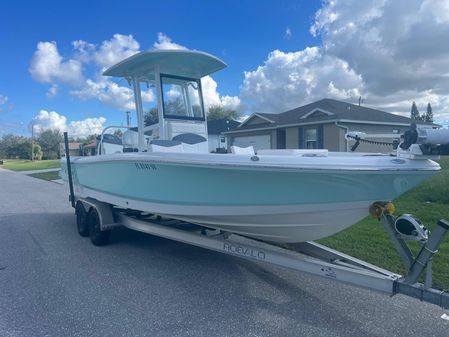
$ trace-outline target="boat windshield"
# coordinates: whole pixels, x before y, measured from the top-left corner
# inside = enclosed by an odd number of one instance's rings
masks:
[[[164,75],[161,74],[162,98],[164,114],[165,118],[173,119],[196,120],[205,120],[204,115],[203,103],[201,97],[201,86],[199,80],[187,78]]]

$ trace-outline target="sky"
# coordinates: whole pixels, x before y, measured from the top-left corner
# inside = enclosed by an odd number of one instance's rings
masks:
[[[3,0],[0,4],[0,135],[12,133],[30,136],[32,124],[36,133],[47,128],[57,128],[77,138],[100,132],[104,126],[126,124],[126,111],[135,109],[131,90],[125,81],[102,76],[104,69],[140,51],[152,49],[191,49],[204,51],[220,57],[229,67],[202,79],[205,107],[216,105],[237,110],[243,117],[255,112],[279,113],[324,98],[333,98],[357,104],[361,95],[363,105],[408,116],[413,100],[422,114],[428,103],[432,105],[435,121],[445,125],[449,124],[449,0],[417,0],[249,1],[136,1],[83,1],[17,1]],[[154,96],[148,90],[144,95],[145,104],[153,104]]]

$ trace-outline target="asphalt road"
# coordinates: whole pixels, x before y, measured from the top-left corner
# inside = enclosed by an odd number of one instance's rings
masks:
[[[68,187],[0,169],[0,336],[183,336],[427,336],[449,336],[449,322],[439,318],[446,310],[399,295],[392,298],[383,295],[268,265],[260,265],[241,259],[124,229],[113,231],[110,245],[103,247],[94,247],[88,239],[79,237],[76,231],[74,213],[68,202]]]

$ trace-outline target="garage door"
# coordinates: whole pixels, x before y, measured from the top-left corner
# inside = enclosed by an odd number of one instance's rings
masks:
[[[247,136],[235,137],[232,144],[240,147],[244,147],[253,146],[255,150],[264,149],[271,149],[271,135],[259,135],[255,136]]]

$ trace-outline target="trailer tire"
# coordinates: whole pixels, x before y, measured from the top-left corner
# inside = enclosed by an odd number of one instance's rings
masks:
[[[111,231],[109,230],[102,231],[101,228],[100,218],[98,212],[95,207],[91,207],[91,208],[87,215],[89,231],[89,235],[92,243],[96,246],[103,246],[108,244],[110,236]]]
[[[77,229],[80,236],[85,237],[89,236],[89,231],[87,215],[88,215],[84,206],[82,202],[80,201],[79,201],[76,203],[75,210]]]

